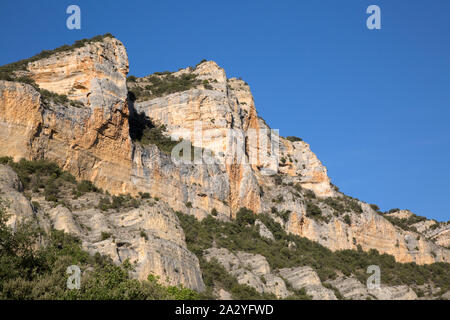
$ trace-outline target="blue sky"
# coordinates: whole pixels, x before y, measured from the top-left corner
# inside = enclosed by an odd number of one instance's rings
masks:
[[[450,0],[403,0],[389,1],[373,0],[233,1],[131,1],[3,1],[0,5],[0,64],[6,64],[79,39],[110,32],[126,45],[130,61],[130,75],[143,76],[156,71],[173,70],[195,64],[202,59],[214,60],[226,70],[229,77],[241,77],[250,84],[259,113],[271,127],[280,129],[282,136],[293,135],[302,137],[327,167],[332,181],[344,192],[365,201],[378,204],[383,210],[394,208],[408,208],[421,215],[440,220],[450,219],[450,61]],[[81,6],[82,30],[67,30],[65,9],[71,4]],[[380,5],[382,29],[373,31],[366,29],[366,8],[372,4]]]

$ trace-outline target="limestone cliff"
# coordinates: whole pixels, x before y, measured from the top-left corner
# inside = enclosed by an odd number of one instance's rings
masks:
[[[189,67],[172,74],[176,77],[188,73],[196,76],[203,81],[207,79],[209,86],[199,85],[189,90],[156,97],[145,97],[133,105],[137,113],[143,113],[160,124],[164,124],[169,135],[175,139],[182,138],[193,141],[194,145],[212,150],[215,155],[223,154],[224,158],[234,157],[233,146],[243,145],[246,150],[243,163],[236,165],[215,165],[216,171],[220,172],[222,192],[216,193],[220,188],[209,177],[204,175],[202,180],[190,180],[197,192],[181,192],[182,200],[192,202],[194,209],[184,209],[200,218],[215,208],[226,215],[229,209],[232,217],[238,208],[247,207],[256,212],[270,212],[274,208],[279,211],[290,211],[290,218],[286,223],[280,221],[289,232],[312,239],[333,250],[355,249],[360,245],[363,250],[376,249],[383,253],[391,254],[400,262],[414,262],[424,264],[439,261],[450,262],[450,251],[429,241],[426,237],[397,228],[363,202],[358,202],[363,209],[358,213],[347,210],[352,219],[350,225],[344,222],[343,217],[336,217],[325,203],[324,199],[344,197],[331,184],[326,169],[310,149],[309,145],[300,139],[287,139],[276,135],[270,135],[270,129],[257,114],[253,97],[248,86],[244,81],[236,79],[227,79],[225,71],[212,61],[200,63],[196,68]],[[317,202],[323,209],[323,216],[331,218],[319,221],[306,216],[307,199],[304,194],[309,190],[313,191]],[[138,79],[130,88],[145,88],[155,75]],[[179,191],[173,191],[171,182],[169,189],[165,185],[159,192],[167,197],[163,190],[179,195]],[[156,180],[172,181],[172,177],[165,175],[166,179],[147,179],[148,183],[156,184]],[[195,172],[205,165],[195,165],[187,172]],[[261,157],[263,147],[267,148],[267,157]],[[220,201],[226,200],[230,207],[224,207]],[[196,135],[196,128],[201,128],[201,136]],[[236,139],[230,142],[230,130]],[[207,185],[207,189],[196,187],[197,183],[201,186]],[[267,144],[261,144],[263,134]],[[279,141],[279,148],[273,148],[274,144]],[[184,207],[174,204],[179,210]],[[252,163],[252,155],[257,155]],[[252,134],[256,136],[252,141]]]
[[[56,53],[47,58],[28,63],[22,74],[32,78],[41,89],[50,90],[74,100],[82,101],[85,106],[77,108],[52,102],[44,104],[42,97],[31,85],[5,81],[0,81],[0,140],[2,145],[0,155],[31,159],[46,158],[56,162],[79,178],[92,180],[95,184],[114,193],[122,193],[133,189],[130,179],[131,169],[131,141],[129,137],[126,77],[128,70],[128,61],[126,51],[121,42],[111,37],[106,37],[100,42],[88,43],[84,46],[67,51]]]
[[[201,292],[205,289],[197,257],[187,249],[184,233],[173,210],[165,202],[149,200],[143,202],[136,208],[124,208],[120,210],[101,210],[98,205],[100,194],[91,192],[84,194],[80,197],[73,197],[69,189],[62,190],[61,201],[59,205],[49,201],[39,192],[28,195],[31,199],[27,199],[23,193],[22,186],[16,173],[10,168],[0,164],[0,204],[7,208],[6,212],[9,216],[8,224],[14,228],[17,222],[26,220],[37,223],[45,230],[49,231],[51,227],[57,230],[61,230],[76,236],[81,239],[83,248],[93,254],[97,252],[110,257],[114,263],[122,263],[127,260],[134,265],[133,275],[140,280],[145,280],[151,274],[159,276],[162,283],[173,285],[183,285]]]
[[[211,60],[173,73],[162,73],[127,81],[128,61],[126,50],[119,40],[109,36],[96,41],[86,41],[79,45],[54,52],[44,57],[26,62],[23,69],[14,73],[17,79],[25,77],[32,80],[23,82],[0,80],[0,156],[31,159],[45,158],[54,161],[78,179],[86,179],[113,194],[148,192],[153,197],[164,200],[164,205],[123,212],[107,217],[95,211],[67,211],[59,206],[49,212],[52,225],[80,236],[89,250],[106,253],[118,262],[128,258],[138,260],[137,277],[143,278],[151,272],[168,278],[170,283],[183,283],[200,291],[203,287],[197,260],[186,248],[181,230],[174,216],[174,211],[181,211],[201,219],[214,212],[218,219],[232,220],[239,208],[246,207],[257,213],[268,213],[290,233],[309,238],[333,250],[350,249],[377,250],[394,256],[397,261],[424,264],[436,262],[450,262],[450,251],[442,246],[448,246],[448,227],[442,226],[435,230],[406,230],[394,224],[367,204],[341,194],[331,183],[325,168],[306,142],[294,137],[285,138],[272,131],[257,113],[249,86],[243,80],[227,78],[225,71]],[[167,137],[192,141],[193,145],[209,152],[213,161],[209,163],[176,163],[156,145],[133,141],[130,136],[130,120],[134,117],[143,117],[165,126]],[[11,200],[21,213],[32,215],[27,202],[11,190]],[[118,241],[98,241],[98,232],[113,229]],[[286,290],[260,287],[279,296],[286,296]],[[147,241],[135,236],[141,226],[149,236]],[[54,94],[68,98],[68,103],[50,99]],[[129,91],[143,94],[132,99]],[[89,227],[92,233],[82,229],[80,223]]]

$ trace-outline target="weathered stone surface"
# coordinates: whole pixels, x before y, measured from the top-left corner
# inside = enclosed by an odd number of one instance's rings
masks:
[[[21,183],[15,172],[7,166],[0,164],[0,200],[3,206],[6,210],[6,214],[10,216],[6,224],[14,229],[17,223],[26,219],[30,219],[34,217],[33,209],[27,198],[19,191],[22,187]]]
[[[390,287],[386,286],[382,286],[378,289],[374,289],[368,290],[370,294],[374,296],[380,300],[417,300],[417,295],[413,290],[407,286],[402,285],[400,286],[396,286]]]
[[[199,165],[189,164],[176,164],[172,162],[169,155],[163,153],[155,146],[145,146],[135,145],[133,152],[133,166],[131,180],[136,189],[148,192],[168,202],[172,208],[195,216],[199,219],[206,217],[214,207],[221,216],[229,219],[231,215],[230,207],[228,206],[229,194],[229,180],[227,175],[225,169],[215,164],[203,164]],[[190,208],[185,205],[189,202],[192,204]]]
[[[356,300],[376,299],[383,300],[413,300],[417,299],[417,295],[412,289],[405,285],[397,286],[388,286],[382,285],[377,289],[368,289],[366,285],[363,284],[354,277],[349,277],[341,276],[334,280],[328,280],[327,283],[329,283],[335,287],[345,299]]]
[[[439,222],[439,223],[434,220],[426,220],[414,224],[411,226],[419,232],[423,234],[426,238],[431,240],[438,245],[446,248],[450,248],[450,222]]]
[[[279,273],[294,289],[299,290],[304,288],[308,295],[312,296],[313,300],[338,300],[333,292],[333,291],[323,286],[317,274],[311,267],[305,266],[306,267],[285,268],[278,270]]]
[[[379,252],[393,255],[398,262],[415,262],[419,264],[426,264],[436,262],[450,262],[450,251],[431,242],[422,237],[418,234],[410,231],[405,231],[396,227],[375,211],[367,204],[360,202],[363,212],[349,214],[351,221],[351,226],[344,222],[341,218],[337,218],[330,214],[330,223],[321,223],[306,216],[306,209],[298,210],[290,215],[290,219],[286,227],[289,232],[305,237],[318,242],[332,250],[356,249],[359,244],[363,250],[377,249]]]
[[[288,232],[309,238],[333,250],[355,249],[359,244],[363,250],[376,249],[382,253],[392,254],[398,262],[414,262],[421,264],[436,262],[450,262],[450,252],[441,246],[449,246],[449,224],[441,224],[435,229],[430,221],[415,226],[424,236],[397,228],[361,201],[363,213],[348,212],[351,222],[350,226],[340,217],[335,217],[324,205],[320,205],[329,222],[319,222],[306,216],[305,196],[293,196],[295,186],[312,191],[319,199],[341,196],[331,185],[325,168],[306,142],[300,141],[293,142],[276,135],[270,136],[270,127],[258,116],[249,86],[243,80],[227,79],[225,71],[212,61],[201,63],[195,68],[183,69],[174,74],[193,73],[201,80],[208,80],[211,87],[200,86],[134,104],[127,100],[127,84],[128,60],[125,48],[117,39],[107,37],[101,41],[30,63],[25,71],[41,88],[67,95],[69,99],[83,101],[84,107],[78,108],[43,102],[39,93],[30,85],[0,80],[0,156],[33,159],[45,158],[54,161],[80,179],[87,179],[113,194],[146,192],[165,201],[165,205],[108,215],[92,207],[88,208],[79,203],[71,210],[63,207],[47,208],[50,215],[49,225],[81,236],[85,248],[110,255],[117,263],[127,259],[137,261],[136,277],[144,278],[151,272],[172,284],[181,283],[201,291],[204,287],[196,258],[186,248],[182,231],[171,208],[190,214],[202,220],[215,208],[221,220],[233,218],[239,207],[247,207],[256,213],[270,212],[272,207],[290,212],[287,222],[277,216],[273,216]],[[203,131],[201,141],[194,141],[194,145],[213,151],[216,159],[233,160],[209,164],[176,164],[155,146],[143,146],[130,140],[129,131],[129,112],[143,113],[167,127],[169,135],[176,139],[181,137],[192,140],[195,127],[201,124]],[[242,283],[249,283],[262,292],[271,292],[282,298],[289,294],[283,281],[267,268],[264,257],[223,254],[228,257],[220,263],[251,263],[250,271],[242,267],[228,267]],[[33,216],[33,208],[14,183],[5,187],[5,197],[12,206],[13,218]],[[324,297],[330,292],[317,286],[309,293],[316,298]],[[239,163],[232,150],[240,145],[245,151]],[[271,233],[259,223],[261,235],[271,239]],[[279,173],[284,183],[279,185],[269,173]],[[100,240],[101,232],[110,232],[115,238]],[[283,195],[283,201],[274,205],[273,198]],[[403,290],[389,293],[394,297]],[[147,235],[148,240],[141,236],[141,231]],[[275,148],[279,139],[279,149]]]
[[[372,299],[376,298],[368,293],[367,287],[360,282],[354,277],[345,277],[341,276],[334,280],[329,280],[326,282],[337,288],[341,295],[346,299],[355,300],[360,300]]]
[[[204,291],[204,286],[197,257],[187,250],[183,231],[180,226],[177,217],[171,208],[162,202],[158,202],[152,206],[144,205],[130,211],[108,212],[104,213],[94,209],[83,210],[79,211],[74,210],[72,214],[84,227],[81,237],[85,248],[93,253],[98,252],[109,255],[117,263],[121,263],[127,259],[132,263],[136,263],[135,276],[139,279],[146,279],[149,274],[160,276],[162,282],[173,285],[181,284],[199,291]],[[111,233],[111,238],[101,241],[101,232]]]
[[[72,234],[78,236],[80,235],[80,229],[75,221],[71,212],[69,209],[61,205],[59,205],[48,212],[52,222],[53,227],[57,230],[61,230],[67,233]]]
[[[274,240],[274,237],[272,233],[261,221],[257,219],[255,222],[255,224],[258,228],[260,236],[264,238],[271,239],[269,240]]]
[[[256,254],[252,254],[240,251],[235,254],[224,248],[209,248],[204,254],[207,261],[210,261],[215,258],[229,273],[235,277],[240,284],[244,284],[254,288],[261,293],[271,293],[280,298],[286,298],[290,293],[286,288],[285,283],[282,278],[273,274],[267,261],[262,255]]]
[[[0,156],[12,156],[17,160],[23,157],[29,159],[44,157],[54,161],[80,179],[89,179],[97,185],[114,193],[133,192],[134,188],[130,182],[131,168],[131,141],[129,137],[126,77],[128,70],[128,61],[125,48],[116,38],[106,38],[100,42],[90,43],[74,50],[55,54],[48,58],[29,63],[27,67],[27,75],[35,80],[36,84],[45,89],[67,95],[69,99],[79,100],[85,102],[85,107],[79,108],[51,104],[44,107],[39,93],[29,85],[4,81],[0,82]]]
[[[127,259],[135,265],[134,277],[142,280],[146,279],[150,273],[160,277],[161,281],[166,284],[175,285],[182,284],[187,287],[200,291],[205,289],[197,257],[187,249],[184,233],[174,212],[167,204],[161,201],[155,202],[148,201],[136,209],[128,209],[101,211],[97,206],[100,194],[88,193],[75,200],[68,196],[64,200],[68,207],[60,205],[53,208],[52,203],[47,202],[42,195],[31,199],[39,203],[40,207],[35,215],[29,201],[20,191],[21,185],[16,173],[9,167],[0,164],[0,200],[6,204],[7,214],[10,214],[9,224],[14,227],[17,222],[24,219],[35,221],[47,231],[52,227],[57,230],[61,230],[76,236],[82,240],[83,247],[92,254],[96,252],[110,256],[115,263],[122,263]],[[102,233],[107,234],[106,239],[102,239]]]
[[[219,300],[232,300],[232,295],[230,293],[223,289],[219,289],[216,294],[216,296],[217,296]]]

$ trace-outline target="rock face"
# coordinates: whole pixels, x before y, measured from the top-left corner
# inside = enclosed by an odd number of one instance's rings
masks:
[[[437,223],[434,221],[427,220],[426,222],[419,223],[413,225],[417,230],[425,235],[429,239],[433,241],[438,245],[446,248],[450,248],[450,222],[441,223]]]
[[[134,104],[137,113],[143,113],[158,123],[165,125],[170,136],[176,139],[182,138],[192,141],[193,145],[212,151],[214,155],[218,155],[218,168],[227,184],[226,200],[229,204],[231,216],[241,207],[246,207],[256,212],[260,212],[263,206],[261,202],[261,186],[267,183],[265,177],[269,173],[276,173],[278,169],[278,160],[286,154],[292,154],[296,161],[288,164],[279,171],[293,176],[302,175],[298,181],[306,188],[311,189],[321,195],[331,195],[332,191],[326,169],[311,151],[305,142],[293,142],[280,138],[276,132],[271,135],[271,130],[257,114],[253,97],[247,84],[241,80],[227,78],[224,70],[212,61],[207,61],[194,68],[183,69],[172,74],[176,77],[186,73],[194,74],[199,80],[208,80],[211,84],[211,89],[206,89],[201,87],[156,98]],[[213,208],[204,206],[205,199],[192,196],[191,201],[195,206],[208,212]],[[213,199],[208,202],[214,202],[218,196],[214,194],[207,195]],[[243,149],[245,153],[239,155],[234,151]],[[148,81],[145,77],[141,81]],[[280,139],[282,143],[278,146]]]
[[[263,119],[258,116],[249,86],[242,80],[227,78],[225,71],[212,61],[202,62],[194,68],[187,68],[171,74],[176,77],[184,75],[195,76],[199,84],[181,91],[155,96],[136,102],[129,99],[127,86],[128,60],[126,51],[120,40],[107,36],[100,41],[90,42],[27,64],[20,74],[31,78],[41,88],[40,93],[30,84],[0,80],[0,156],[11,156],[15,159],[50,159],[79,179],[91,180],[96,186],[115,194],[147,192],[165,202],[161,205],[106,215],[94,209],[72,210],[63,207],[47,208],[51,226],[80,236],[86,248],[108,254],[118,263],[127,258],[138,262],[136,277],[145,278],[151,271],[170,283],[182,283],[199,290],[204,288],[196,258],[186,248],[183,233],[174,214],[174,209],[201,219],[214,212],[223,220],[233,219],[240,207],[247,207],[256,213],[269,212],[289,232],[316,241],[332,250],[355,249],[359,246],[364,250],[374,249],[394,256],[397,261],[424,264],[436,262],[450,262],[450,251],[442,247],[450,245],[448,224],[441,224],[435,228],[428,222],[416,225],[417,232],[402,229],[394,225],[366,204],[357,200],[362,212],[351,210],[335,213],[325,200],[346,198],[331,185],[326,169],[307,144],[300,139],[284,138],[269,128]],[[167,132],[174,140],[185,139],[209,152],[213,161],[209,163],[177,163],[155,145],[145,145],[130,138],[130,117],[140,114],[166,126]],[[222,252],[239,267],[228,267],[242,283],[249,283],[261,292],[270,292],[282,298],[289,294],[284,282],[263,262],[263,258]],[[0,167],[0,175],[14,219],[33,216],[34,209],[20,192],[20,183],[8,168]],[[82,105],[74,106],[47,100],[44,89],[67,97],[71,101],[81,101]],[[314,298],[333,298],[328,288],[308,287]],[[322,210],[321,220],[308,214],[308,204],[311,200]],[[259,232],[264,238],[273,239],[273,234],[259,223]],[[102,232],[112,232],[117,239],[98,240]],[[144,86],[151,82],[151,77],[136,79],[136,84]],[[247,260],[252,263],[250,271],[240,266]],[[208,256],[217,255],[212,248]],[[140,236],[142,230],[148,239]]]
[[[274,240],[274,237],[272,233],[260,220],[256,220],[255,223],[256,226],[258,227],[260,236],[264,238],[271,239],[269,240]]]
[[[351,214],[353,222],[350,226],[341,219],[334,219],[329,223],[319,223],[306,217],[305,200],[288,194],[290,187],[285,185],[277,186],[270,172],[277,172],[291,185],[298,185],[305,190],[312,190],[318,198],[336,197],[340,195],[332,187],[325,168],[305,142],[285,140],[276,133],[270,135],[270,129],[257,114],[251,92],[247,84],[241,80],[227,78],[224,70],[210,60],[193,68],[182,69],[172,75],[192,74],[201,80],[208,80],[211,85],[209,89],[200,87],[138,102],[133,105],[136,113],[143,113],[157,123],[166,125],[168,134],[175,140],[182,138],[192,141],[195,146],[211,150],[216,155],[223,155],[223,161],[210,165],[198,164],[174,175],[169,172],[162,173],[159,168],[171,166],[169,159],[159,161],[165,162],[154,169],[148,163],[149,173],[154,179],[143,179],[139,181],[149,189],[164,196],[168,193],[177,194],[176,198],[193,204],[193,209],[188,209],[175,200],[170,204],[176,208],[202,218],[214,208],[223,214],[232,218],[239,207],[247,207],[256,212],[269,212],[274,205],[273,199],[280,195],[284,198],[282,204],[278,205],[279,209],[292,211],[286,227],[289,232],[312,239],[333,250],[354,249],[360,244],[363,250],[375,249],[394,255],[399,262],[431,263],[435,261],[450,261],[450,252],[424,239],[416,243],[414,234],[404,233],[370,208],[368,204],[360,203],[364,209],[363,214]],[[145,172],[145,164],[158,157],[152,154],[147,155],[138,151],[134,161],[140,172]],[[228,165],[226,161],[234,156],[233,149],[243,146],[246,151],[240,164]],[[144,87],[151,78],[141,78],[137,82]],[[212,174],[196,174],[199,170],[213,172]],[[261,145],[266,146],[267,151],[264,157]],[[167,184],[161,187],[160,180]],[[180,183],[179,175],[184,175]],[[186,185],[185,181],[190,181],[190,186]],[[194,177],[186,172],[195,173]],[[278,148],[274,146],[279,141]],[[225,201],[229,206],[223,206]]]
[[[354,213],[350,214],[351,221],[350,225],[330,213],[330,223],[319,222],[306,216],[306,210],[300,213],[292,213],[286,228],[292,233],[305,237],[318,242],[332,250],[356,249],[359,244],[363,250],[377,249],[380,252],[390,254],[394,256],[398,262],[415,262],[419,264],[425,264],[432,263],[436,261],[446,262],[450,262],[450,251],[435,244],[419,234],[411,231],[405,231],[393,225],[372,209],[367,204],[361,203],[363,213]]]
[[[94,193],[88,193],[75,200],[70,197],[64,199],[66,206],[59,205],[55,207],[41,196],[32,199],[40,204],[40,209],[33,210],[29,200],[20,191],[21,185],[16,173],[7,166],[0,165],[0,200],[11,216],[8,222],[13,228],[17,222],[25,219],[35,221],[46,230],[52,228],[72,234],[81,239],[83,248],[93,254],[97,252],[111,257],[114,262],[119,264],[128,259],[135,267],[133,276],[144,281],[150,273],[159,276],[162,283],[173,285],[182,284],[187,287],[201,292],[205,289],[197,257],[187,249],[184,234],[177,217],[173,210],[164,202],[150,200],[133,209],[112,210],[102,211],[96,207],[100,196]]]
[[[205,289],[197,257],[186,248],[184,233],[173,210],[163,203],[159,203],[152,206],[144,205],[126,212],[113,212],[106,214],[93,210],[86,210],[73,213],[85,227],[95,231],[82,234],[83,246],[93,253],[98,252],[111,256],[114,262],[121,263],[127,259],[131,262],[136,264],[135,274],[138,279],[145,280],[149,274],[159,275],[163,283],[174,285],[182,284],[187,287],[201,292]],[[111,238],[101,240],[101,232],[111,233]]]
[[[119,193],[134,190],[130,181],[131,169],[131,141],[129,137],[126,77],[128,70],[128,61],[125,47],[116,39],[107,37],[101,42],[89,43],[82,47],[69,51],[55,54],[47,58],[29,63],[25,74],[34,80],[39,87],[66,95],[71,99],[84,102],[85,106],[81,108],[70,107],[52,103],[44,105],[40,94],[29,85],[14,82],[0,81],[0,141],[2,146],[0,156],[12,156],[16,159],[23,158],[32,159],[44,157],[53,161],[79,178],[91,180],[97,185],[114,193]]]
[[[6,214],[10,216],[6,224],[14,229],[17,223],[25,219],[32,219],[34,216],[33,208],[27,198],[21,193],[22,185],[16,173],[10,168],[4,165],[0,165],[0,199],[1,203],[6,210]]]
[[[290,292],[286,289],[286,285],[282,278],[272,273],[266,258],[261,255],[248,253],[239,251],[236,255],[224,248],[211,248],[205,251],[205,257],[208,262],[215,258],[229,273],[235,277],[240,284],[244,284],[254,288],[260,293],[270,293],[279,298],[284,298],[290,295]]]
[[[338,300],[332,290],[325,288],[322,284],[316,272],[310,267],[305,266],[305,267],[288,268],[280,269],[279,272],[280,274],[294,289],[299,290],[303,288],[305,289],[307,294],[313,297],[313,300]]]
[[[388,300],[414,300],[418,298],[414,291],[407,286],[396,286],[392,287],[386,286],[381,285],[379,289],[369,289],[363,284],[353,277],[346,277],[342,276],[332,281],[328,281],[326,282],[332,285],[339,290],[340,294],[346,299],[355,300],[365,300],[369,299]]]

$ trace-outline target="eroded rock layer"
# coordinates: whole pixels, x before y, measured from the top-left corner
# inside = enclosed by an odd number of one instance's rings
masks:
[[[311,239],[333,250],[350,249],[377,250],[394,256],[397,261],[424,264],[436,262],[450,262],[450,251],[442,246],[448,246],[448,226],[433,229],[418,224],[416,231],[404,230],[394,225],[365,203],[355,200],[361,211],[332,209],[328,199],[347,199],[331,185],[326,168],[303,140],[284,138],[269,128],[263,119],[258,116],[249,86],[242,80],[227,78],[225,71],[212,61],[202,62],[194,68],[187,68],[171,74],[176,77],[196,78],[195,85],[178,91],[148,96],[137,101],[129,99],[127,86],[128,60],[124,46],[116,38],[106,37],[99,41],[91,42],[27,64],[19,74],[33,79],[41,93],[31,85],[12,81],[0,81],[0,156],[31,159],[45,158],[54,161],[78,179],[86,179],[113,194],[148,192],[154,197],[163,199],[168,206],[160,211],[148,208],[149,216],[145,219],[137,219],[146,212],[135,211],[109,218],[105,223],[95,222],[85,211],[78,216],[88,224],[93,220],[91,228],[96,235],[105,225],[113,225],[124,242],[131,243],[133,250],[123,248],[109,242],[99,243],[84,239],[89,250],[107,253],[119,262],[126,257],[140,261],[136,276],[143,278],[150,272],[169,278],[170,283],[183,283],[198,290],[203,288],[197,262],[185,247],[172,210],[178,210],[201,219],[214,212],[219,219],[233,219],[239,208],[246,207],[257,213],[270,213],[288,232]],[[166,127],[167,134],[175,140],[184,139],[209,152],[214,160],[210,163],[175,163],[169,155],[155,145],[141,143],[130,138],[130,115],[141,114]],[[57,208],[51,212],[53,226],[87,237],[71,220],[73,214]],[[130,229],[144,224],[156,233],[148,241],[128,239],[127,230],[116,218],[130,220]],[[75,105],[47,100],[43,89],[68,97]],[[134,85],[144,88],[157,80],[151,76],[137,79]],[[31,215],[23,199],[11,192],[21,211]],[[286,295],[285,290],[266,289],[280,297]],[[156,225],[167,231],[161,236]],[[322,211],[320,217],[311,202]]]

